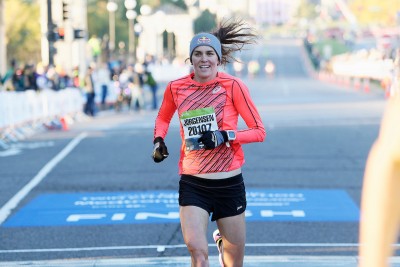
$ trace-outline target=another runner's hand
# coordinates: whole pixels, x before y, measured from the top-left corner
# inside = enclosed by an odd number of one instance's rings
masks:
[[[156,137],[154,140],[154,145],[152,157],[154,161],[154,162],[158,163],[162,161],[166,158],[167,158],[169,154],[166,146],[162,137]]]
[[[227,133],[225,131],[221,131],[218,130],[214,131],[209,131],[203,132],[201,137],[198,140],[199,144],[200,142],[204,144],[205,149],[213,149],[228,141]]]

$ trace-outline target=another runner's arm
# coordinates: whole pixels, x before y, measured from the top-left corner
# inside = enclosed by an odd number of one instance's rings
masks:
[[[232,88],[232,96],[234,103],[234,105],[240,115],[248,127],[249,128],[237,131],[236,141],[242,144],[250,143],[255,142],[263,142],[266,136],[266,131],[260,116],[256,107],[250,95],[248,88],[242,83],[236,81]]]
[[[176,110],[176,106],[173,97],[171,88],[171,84],[169,84],[166,89],[164,93],[164,97],[159,111],[156,119],[155,122],[154,134],[153,139],[157,138],[155,137],[160,137],[164,139],[167,134],[170,122]]]

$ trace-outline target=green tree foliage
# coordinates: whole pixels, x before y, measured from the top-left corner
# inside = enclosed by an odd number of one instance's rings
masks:
[[[208,9],[205,9],[201,14],[194,22],[194,31],[195,33],[204,32],[209,32],[215,28],[216,28],[217,24],[217,22],[216,15],[211,13]]]
[[[107,5],[107,0],[88,0],[88,8],[87,12],[88,22],[88,27],[89,37],[95,35],[101,37],[108,33],[109,31],[109,23],[108,19],[109,15],[106,7]],[[119,8],[121,8],[120,5]]]
[[[145,4],[151,6],[152,8],[156,8],[161,5],[168,4],[172,4],[183,9],[183,10],[187,10],[187,5],[186,5],[184,0],[142,0],[142,4]]]
[[[184,10],[187,10],[187,6],[184,1],[185,0],[161,0],[160,2],[161,6],[163,4],[167,4],[169,3],[181,8]]]
[[[88,22],[88,28],[89,36],[96,36],[102,39],[109,35],[109,14],[107,10],[107,4],[108,0],[88,0],[88,8],[87,12]],[[124,1],[120,0],[116,0],[118,7],[115,13],[115,39],[116,49],[118,49],[118,43],[121,42],[125,43],[126,50],[128,46],[129,36],[128,28],[129,28],[128,20],[126,17],[126,9],[124,5]],[[144,1],[136,0],[137,4],[135,10],[139,16],[140,13],[140,7]]]
[[[87,17],[88,19],[88,28],[89,36],[96,36],[101,39],[105,38],[105,35],[109,35],[109,13],[107,9],[107,4],[108,0],[89,0],[88,3]],[[126,10],[123,1],[116,1],[118,8],[115,12],[115,43],[117,48],[119,42],[123,42],[127,45],[128,39],[128,21],[126,17]]]
[[[5,19],[7,50],[8,60],[15,59],[22,64],[23,63],[38,63],[41,59],[41,31],[39,17],[40,19],[40,9],[37,1],[17,0],[6,0],[5,3],[6,10],[5,15]]]
[[[312,21],[313,20],[318,16],[318,14],[315,8],[315,5],[311,3],[307,0],[301,0],[300,3],[299,7],[296,14],[296,17],[301,18],[305,18]]]

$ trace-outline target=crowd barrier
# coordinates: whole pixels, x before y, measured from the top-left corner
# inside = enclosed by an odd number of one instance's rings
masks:
[[[346,76],[362,78],[367,78],[375,80],[383,80],[392,77],[394,67],[394,63],[392,59],[375,59],[361,58],[346,56],[338,56],[332,60],[332,70],[333,74],[340,76]]]
[[[170,81],[177,79],[190,73],[190,70],[191,66],[183,64],[165,64],[163,65],[154,65],[152,69],[152,73],[157,82],[163,83],[167,83]]]
[[[75,88],[69,88],[58,91],[47,89],[37,92],[32,90],[28,90],[23,92],[0,92],[0,132],[5,130],[21,126],[25,124],[39,121],[42,122],[56,118],[60,118],[82,111],[84,99],[80,90]]]
[[[364,90],[365,92],[369,92],[372,85],[383,90],[386,98],[400,94],[400,87],[399,83],[400,75],[399,71],[395,65],[395,60],[388,58],[382,58],[382,54],[378,51],[374,50],[368,51],[362,50],[356,53],[348,53],[335,56],[330,60],[328,69],[319,71],[318,78],[322,80],[342,84],[342,85]]]

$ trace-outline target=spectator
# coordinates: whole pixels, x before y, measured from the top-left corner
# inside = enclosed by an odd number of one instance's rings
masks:
[[[48,82],[46,74],[46,69],[43,65],[42,63],[38,63],[36,67],[36,85],[39,90],[42,90],[49,87],[48,84]]]
[[[143,83],[144,85],[143,78],[143,68],[142,64],[136,63],[134,69],[132,73],[132,79],[130,84],[131,86],[132,99],[133,109],[138,110],[140,110],[144,108],[143,89]]]
[[[80,79],[79,67],[77,66],[75,66],[72,71],[72,86],[76,88],[80,88],[81,84]]]
[[[17,68],[16,68],[12,76],[12,81],[13,87],[15,91],[23,91],[25,90],[24,79],[24,69],[23,67],[19,67]]]
[[[84,111],[87,115],[92,116],[96,115],[95,114],[95,89],[93,77],[93,71],[92,67],[89,66],[86,73],[84,81],[84,89],[86,93],[86,97],[87,99],[84,107]]]
[[[33,65],[27,64],[24,69],[24,84],[25,90],[34,90],[36,91],[38,89],[36,81],[36,74]]]
[[[146,67],[145,71],[146,83],[149,87],[151,91],[152,95],[152,109],[155,110],[156,110],[158,106],[157,99],[157,95],[158,85],[154,77],[153,78],[152,70],[153,64],[148,64]]]
[[[49,66],[47,70],[46,75],[48,82],[49,87],[54,90],[58,91],[59,89],[59,77],[54,66]]]
[[[104,109],[106,108],[106,99],[108,94],[108,90],[110,79],[109,80],[110,74],[110,73],[108,69],[105,65],[101,65],[98,69],[96,74],[97,80],[95,81],[99,83],[101,90],[101,108]]]
[[[10,67],[2,78],[1,81],[1,85],[2,83],[5,89],[5,90],[10,91],[14,90],[14,87],[12,81],[12,77],[15,71],[16,64],[16,60],[14,59],[12,59],[10,63]]]

